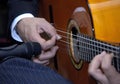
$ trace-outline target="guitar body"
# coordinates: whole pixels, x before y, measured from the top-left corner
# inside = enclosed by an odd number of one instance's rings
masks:
[[[102,13],[100,13],[101,11],[97,12],[95,11],[100,9],[95,9],[95,7],[101,2],[105,2],[110,0],[99,0],[98,2],[95,0],[88,0],[90,1],[82,0],[72,0],[68,1],[64,0],[43,0],[41,5],[42,9],[41,15],[49,21],[49,22],[54,23],[54,25],[56,28],[58,33],[61,35],[62,39],[59,41],[57,43],[59,47],[59,49],[56,56],[57,56],[56,68],[58,72],[59,73],[64,77],[68,79],[74,83],[72,84],[96,84],[95,80],[90,77],[88,73],[88,67],[89,63],[85,61],[78,59],[76,55],[78,55],[79,54],[75,54],[78,52],[76,47],[73,46],[75,42],[72,40],[77,38],[72,35],[77,35],[77,33],[85,34],[89,36],[97,38],[97,39],[112,43],[119,43],[120,41],[119,35],[118,35],[120,32],[120,26],[119,21],[120,23],[120,16],[119,18],[120,12],[118,12],[118,10],[120,7],[120,5],[119,5],[117,10],[113,11],[114,13],[115,11],[115,17],[118,17],[115,19],[113,15],[109,15],[109,21],[110,23],[108,24],[108,20],[105,18],[104,18]],[[78,7],[80,7],[80,10],[74,13],[73,14],[74,10]],[[118,28],[117,30],[118,34],[116,33],[116,29],[112,28],[113,26],[116,28]],[[102,30],[106,28],[107,28],[105,34]],[[114,19],[118,21],[113,23],[112,22]],[[118,0],[113,0],[113,2],[116,1],[120,1]],[[110,30],[110,33],[107,32],[107,30]],[[89,7],[88,8],[88,3],[91,6]],[[110,22],[110,17],[112,17],[111,21]],[[94,5],[93,4],[93,3],[97,5],[96,6]],[[108,15],[107,14],[106,13],[105,17]],[[109,38],[105,36],[110,36]],[[109,26],[113,25],[112,27]],[[110,24],[111,22],[111,25],[108,25]],[[116,24],[115,27],[114,24],[115,24]],[[100,8],[102,7],[97,7]],[[96,19],[97,17],[97,21]],[[101,35],[102,33],[102,37]],[[112,38],[111,36],[112,34]],[[106,25],[107,23],[107,26]],[[110,28],[112,29],[109,29]]]
[[[95,33],[95,37],[98,39],[112,43],[120,43],[119,32],[120,34],[120,23],[119,25],[120,19],[120,10],[119,12],[120,8],[120,0],[97,0],[99,1],[93,0],[89,0],[89,4],[90,8],[93,21]]]

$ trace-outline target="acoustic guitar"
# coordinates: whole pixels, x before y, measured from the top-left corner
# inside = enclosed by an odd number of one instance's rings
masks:
[[[119,72],[120,70],[120,62],[119,58],[120,54],[120,46],[119,48],[120,39],[119,35],[120,31],[120,10],[119,12],[120,6],[120,0],[71,0],[68,1],[64,0],[43,0],[42,3],[43,10],[42,12],[44,17],[49,21],[54,24],[55,27],[57,32],[61,35],[62,39],[57,42],[60,48],[59,49],[56,56],[57,58],[55,63],[57,71],[64,77],[70,80],[71,81],[75,84],[96,84],[95,80],[88,74],[88,67],[89,63],[94,57],[96,55],[102,52],[103,51],[105,51],[109,53],[114,53],[114,57],[112,63]]]

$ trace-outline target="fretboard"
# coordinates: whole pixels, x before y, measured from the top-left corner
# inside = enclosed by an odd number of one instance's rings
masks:
[[[114,54],[113,65],[118,69],[116,70],[120,71],[120,62],[119,58],[120,54],[120,48],[117,46],[109,44],[108,43],[97,40],[94,38],[90,37],[86,35],[80,34],[78,34],[77,37],[73,43],[76,42],[75,44],[77,44],[78,48],[77,48],[79,52],[77,53],[79,53],[79,57],[78,58],[83,60],[89,62],[92,60],[95,55],[99,54],[103,51],[105,51],[109,53],[113,53]]]

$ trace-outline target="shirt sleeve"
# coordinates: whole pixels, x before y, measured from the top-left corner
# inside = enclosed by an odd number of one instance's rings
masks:
[[[16,17],[13,21],[10,27],[11,29],[11,35],[14,40],[21,42],[24,42],[22,40],[16,31],[16,24],[22,19],[28,17],[26,18],[31,17],[35,17],[30,13],[24,13],[26,14],[22,14]]]

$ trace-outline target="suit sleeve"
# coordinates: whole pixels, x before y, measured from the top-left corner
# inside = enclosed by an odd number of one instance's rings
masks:
[[[13,19],[19,15],[26,13],[30,13],[35,16],[39,15],[38,14],[38,9],[39,7],[38,6],[39,0],[8,0],[9,16],[9,25],[10,27],[12,20],[13,22]]]
[[[13,39],[11,36],[11,25],[14,19],[18,16],[24,14],[29,13],[36,17],[37,15],[38,17],[39,4],[39,0],[6,0],[8,8],[8,26],[7,33],[7,37],[12,43],[16,42],[15,43],[18,41],[14,40]]]

